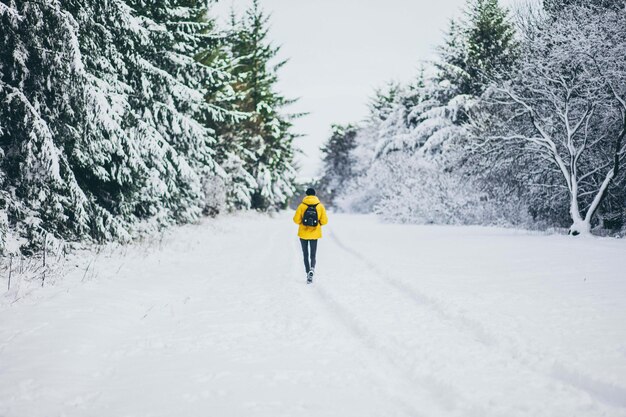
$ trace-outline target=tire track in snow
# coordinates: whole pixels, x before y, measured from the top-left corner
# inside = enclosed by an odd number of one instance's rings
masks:
[[[321,303],[325,308],[321,309],[332,320],[325,319],[327,328],[339,329],[342,334],[346,334],[350,343],[356,343],[364,346],[368,356],[375,355],[376,359],[372,359],[379,370],[372,370],[372,376],[367,381],[380,392],[385,393],[386,401],[395,406],[385,412],[387,416],[430,417],[431,414],[425,414],[419,410],[398,392],[392,389],[380,376],[386,377],[390,374],[397,376],[399,380],[406,384],[409,376],[397,362],[393,365],[393,355],[381,356],[375,344],[366,343],[364,338],[368,338],[365,327],[359,333],[359,324],[350,320],[349,312],[345,311],[319,284],[319,275],[311,286],[307,284],[304,268],[300,243],[298,238],[289,241],[289,251],[291,256],[286,257],[284,252],[276,253],[273,259],[282,259],[281,267],[289,270],[287,279],[289,285],[284,286],[283,293],[299,299],[297,310],[318,311]],[[443,408],[430,400],[431,396],[425,394],[420,401],[424,404],[428,404],[438,410]],[[437,415],[449,415],[449,413],[438,413]],[[318,249],[318,256],[324,253]],[[323,283],[324,277],[322,268],[321,273]],[[294,289],[299,291],[293,294]]]
[[[436,314],[443,320],[451,323],[456,327],[470,332],[475,340],[487,346],[493,346],[497,344],[495,337],[484,329],[481,323],[448,311],[442,302],[421,292],[401,281],[392,277],[381,269],[376,265],[357,252],[343,244],[339,238],[333,233],[331,238],[339,247],[362,263],[380,279],[412,302],[418,305],[427,307]]]
[[[401,349],[399,344],[379,336],[354,314],[339,302],[335,296],[322,285],[314,285],[313,289],[321,302],[341,326],[346,329],[351,336],[368,351],[380,359],[379,361],[400,380],[409,385],[409,391],[414,392],[418,403],[424,404],[428,410],[439,410],[435,415],[457,416],[484,416],[488,414],[483,408],[467,397],[452,385],[439,379],[431,373],[419,373],[414,370],[416,364],[405,360],[403,355],[398,355],[399,351],[403,352],[407,349]],[[431,416],[432,412],[425,414],[417,410],[406,401],[402,400],[395,394],[396,399],[409,416]]]
[[[292,254],[290,264],[290,269],[292,273],[292,280],[307,287],[306,289],[312,291],[316,294],[316,298],[326,306],[332,317],[337,318],[342,328],[347,329],[350,335],[374,354],[379,356],[380,352],[374,344],[366,341],[373,340],[361,326],[355,321],[350,319],[349,313],[343,309],[321,286],[317,285],[317,279],[312,285],[306,284],[306,278],[302,261],[302,254],[299,240],[294,239],[291,245]],[[401,409],[405,416],[412,417],[428,417],[417,410],[396,393],[391,391],[383,384],[379,383],[380,388],[388,393],[387,394]],[[384,356],[386,367],[392,366],[391,371],[395,373],[403,373],[398,371],[399,368],[390,361],[388,356]],[[301,278],[294,278],[297,276],[301,276]],[[401,375],[403,378],[407,375]]]
[[[386,284],[404,297],[409,299],[418,306],[426,307],[444,321],[449,323],[459,331],[471,333],[476,341],[489,348],[505,353],[507,357],[526,369],[542,377],[552,379],[574,390],[584,393],[606,405],[626,409],[626,389],[613,383],[598,380],[565,364],[545,353],[531,346],[526,345],[522,348],[505,345],[492,334],[488,332],[480,322],[449,311],[442,302],[417,290],[408,284],[391,276],[359,253],[348,247],[332,232],[330,238],[338,247],[362,263],[378,277],[380,281]],[[516,340],[512,342],[520,343],[523,341]]]
[[[395,349],[387,343],[382,342],[378,336],[346,309],[323,287],[319,286],[315,289],[318,297],[328,309],[349,332],[356,339],[370,351],[382,358],[385,364],[398,376],[405,380],[414,388],[419,389],[421,395],[416,395],[421,403],[427,403],[431,407],[442,411],[439,415],[445,415],[449,416],[456,412],[460,415],[486,415],[484,410],[468,400],[453,387],[438,380],[430,375],[418,375],[410,370],[411,366],[403,363],[399,356],[394,353]],[[403,400],[400,405],[407,411],[409,416],[424,416]]]

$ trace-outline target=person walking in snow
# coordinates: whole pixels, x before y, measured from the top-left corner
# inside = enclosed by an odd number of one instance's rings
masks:
[[[315,196],[316,192],[313,188],[306,189],[306,195],[301,203],[298,207],[293,218],[294,222],[299,225],[298,234],[301,243],[307,279],[307,283],[312,283],[313,278],[315,271],[316,261],[317,243],[318,239],[322,238],[322,226],[327,224],[328,220],[325,208],[321,203],[319,199]]]

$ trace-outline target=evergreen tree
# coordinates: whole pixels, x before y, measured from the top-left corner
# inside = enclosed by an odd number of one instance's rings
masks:
[[[449,28],[444,37],[443,43],[439,50],[439,60],[434,64],[437,70],[436,81],[440,83],[443,97],[441,98],[444,100],[460,94],[466,94],[470,89],[469,74],[467,71],[467,58],[468,52],[466,34],[465,29],[459,21],[452,19],[449,24]]]
[[[507,11],[500,6],[498,0],[468,0],[464,22],[452,20],[443,45],[440,49],[440,58],[438,79],[445,82],[445,88],[449,90],[448,94],[458,95],[465,94],[480,96],[489,82],[495,77],[508,71],[514,63],[515,55],[515,32],[512,24],[509,20]]]
[[[132,224],[139,218],[145,218],[157,213],[160,200],[151,189],[158,185],[158,177],[151,168],[159,163],[155,149],[162,148],[157,139],[142,136],[138,114],[134,111],[133,102],[142,91],[133,88],[134,64],[140,60],[140,45],[146,42],[139,20],[123,1],[103,2],[89,0],[81,2],[66,2],[65,8],[78,22],[82,69],[77,79],[80,89],[77,93],[76,120],[73,124],[75,134],[67,137],[65,151],[78,184],[89,200],[90,221],[89,234],[99,240],[130,237]]]
[[[370,117],[383,122],[389,116],[397,102],[398,96],[400,95],[402,88],[400,84],[396,82],[390,82],[383,88],[376,89],[374,96],[370,101],[369,108]],[[339,125],[334,125],[333,128]]]
[[[355,160],[352,153],[356,147],[357,128],[352,125],[343,126],[339,125],[332,125],[332,135],[327,142],[322,148],[323,159],[322,175],[318,186],[326,196],[329,205],[333,205],[335,196],[344,189],[345,183],[353,177]]]
[[[508,72],[514,63],[515,57],[515,32],[512,24],[509,20],[507,11],[500,6],[498,0],[473,0],[467,13],[468,17],[468,26],[466,30],[467,54],[467,60],[465,64],[466,71],[469,77],[468,93],[477,96],[481,95],[488,83],[497,75]]]
[[[260,7],[256,0],[241,18],[233,17],[230,43],[230,52],[235,63],[231,70],[233,79],[230,86],[236,94],[235,109],[250,116],[238,123],[227,125],[218,131],[225,146],[240,159],[244,168],[256,182],[254,188],[248,190],[250,195],[249,206],[256,209],[265,209],[283,206],[293,193],[295,173],[292,163],[293,155],[292,143],[295,136],[291,131],[292,127],[291,117],[281,113],[282,109],[293,102],[276,92],[277,72],[287,61],[280,61],[275,64],[280,48],[272,45],[268,36],[269,18]],[[242,176],[243,181],[251,182]]]
[[[207,12],[203,2],[188,0],[127,0],[129,4],[142,23],[145,41],[139,44],[138,57],[128,60],[131,67],[130,84],[142,94],[134,96],[131,106],[138,117],[138,128],[147,138],[158,142],[159,162],[149,168],[163,180],[160,188],[145,194],[149,200],[156,199],[166,218],[173,217],[179,221],[189,221],[197,218],[203,208],[203,178],[219,170],[214,161],[215,138],[208,124],[210,120],[224,118],[224,112],[206,102],[204,87],[216,71],[197,61],[195,56],[211,48],[213,23],[206,20]],[[147,206],[144,214],[154,215]]]
[[[9,223],[23,225],[22,234],[26,234],[35,242],[42,242],[42,235],[52,230],[65,237],[83,234],[89,228],[86,207],[86,197],[78,185],[64,150],[67,139],[76,135],[74,130],[77,107],[76,93],[80,91],[79,73],[83,70],[78,42],[76,21],[64,9],[58,0],[46,2],[18,2],[0,3],[0,107],[1,187],[4,191],[0,197],[2,208],[7,210]]]

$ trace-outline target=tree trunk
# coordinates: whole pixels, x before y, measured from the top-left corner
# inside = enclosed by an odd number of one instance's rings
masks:
[[[572,224],[569,230],[569,234],[573,236],[586,235],[590,235],[591,231],[591,224],[589,219],[583,218],[580,214],[577,195],[573,192],[570,204],[570,215],[572,219]]]
[[[569,181],[571,201],[570,202],[570,215],[573,223],[570,227],[569,234],[574,236],[585,235],[589,235],[591,231],[591,226],[589,221],[581,216],[578,198],[578,186],[577,175],[575,169],[570,175]]]
[[[574,220],[569,230],[569,234],[573,236],[587,236],[591,235],[591,225],[589,221],[583,219],[579,216],[578,218]]]

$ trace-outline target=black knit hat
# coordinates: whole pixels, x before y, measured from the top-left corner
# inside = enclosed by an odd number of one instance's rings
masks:
[[[316,191],[312,188],[308,188],[306,191],[306,195],[309,196],[314,196],[316,195]]]

